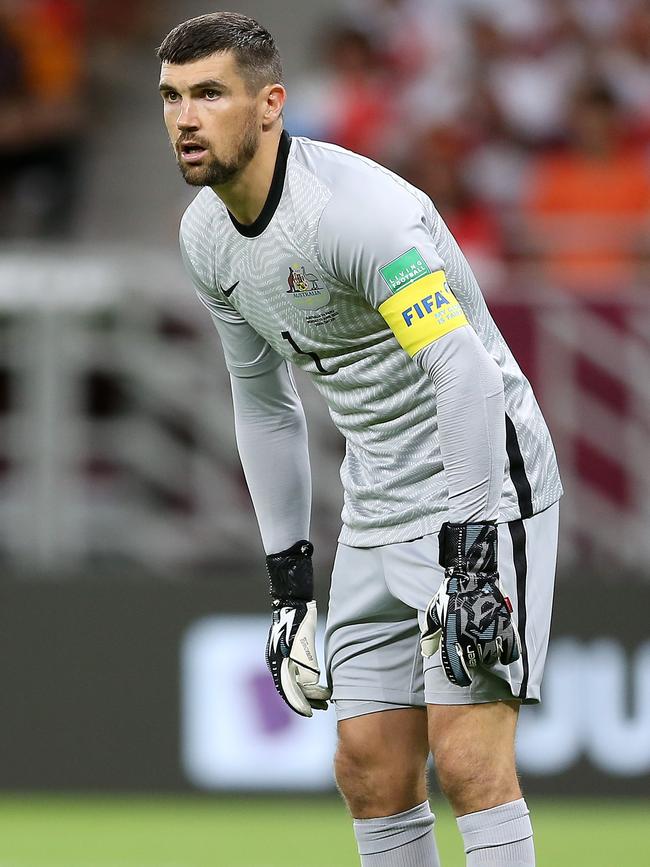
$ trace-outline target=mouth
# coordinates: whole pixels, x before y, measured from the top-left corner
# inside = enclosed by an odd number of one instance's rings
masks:
[[[199,143],[188,141],[179,145],[178,149],[183,162],[192,164],[200,162],[208,153],[207,149]]]

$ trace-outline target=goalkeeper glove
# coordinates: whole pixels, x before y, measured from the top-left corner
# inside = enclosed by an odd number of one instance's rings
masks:
[[[490,668],[499,662],[507,666],[520,657],[519,640],[511,619],[512,606],[508,597],[501,593],[497,568],[497,546],[498,532],[496,524],[485,522],[463,524],[444,523],[440,533],[440,563],[445,569],[445,578],[426,610],[426,626],[421,639],[421,648],[424,656],[429,657],[440,647],[442,664],[448,679],[455,685],[468,687],[478,666]]]
[[[276,689],[285,702],[297,713],[306,717],[312,717],[314,709],[326,710],[331,691],[318,683],[320,674],[315,645],[315,635],[317,616],[316,603],[313,599],[313,574],[312,561],[313,545],[304,539],[296,543],[289,549],[266,557],[272,604],[272,622],[266,648],[266,661],[273,677]]]

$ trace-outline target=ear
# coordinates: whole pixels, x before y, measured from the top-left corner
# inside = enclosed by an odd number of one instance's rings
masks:
[[[286,98],[286,91],[283,85],[278,84],[269,85],[264,89],[265,95],[263,117],[263,128],[267,129],[273,125],[280,116],[282,112]]]

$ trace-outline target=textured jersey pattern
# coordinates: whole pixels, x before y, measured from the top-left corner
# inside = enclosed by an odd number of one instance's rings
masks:
[[[395,227],[401,208],[418,216],[416,244],[434,270],[444,267],[449,285],[478,336],[504,373],[506,411],[514,424],[532,493],[533,512],[541,511],[560,497],[561,487],[550,437],[530,387],[493,322],[471,270],[430,200],[402,179],[369,160],[334,146],[294,137],[288,159],[284,190],[278,208],[266,229],[256,238],[242,236],[234,227],[223,204],[208,187],[201,191],[185,213],[180,231],[185,257],[201,300],[215,316],[240,328],[251,327],[278,353],[306,371],[328,405],[332,419],[346,441],[346,454],[340,471],[344,490],[342,543],[363,547],[409,540],[438,530],[445,519],[448,494],[438,439],[435,390],[425,373],[404,351],[376,308],[391,295],[374,264],[384,265],[404,251],[386,248],[402,242]],[[520,517],[520,506],[506,466],[500,521]],[[374,211],[368,191],[376,191],[386,226],[373,230]],[[363,226],[368,227],[368,239],[357,252],[344,239],[364,237]],[[222,289],[238,285],[227,298]],[[253,360],[242,358],[235,363],[249,364]]]

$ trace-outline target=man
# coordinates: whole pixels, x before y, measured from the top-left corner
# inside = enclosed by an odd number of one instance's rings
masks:
[[[182,218],[181,247],[185,264],[221,338],[232,385],[237,442],[267,556],[274,616],[266,654],[278,691],[293,709],[306,716],[327,705],[330,687],[338,718],[337,781],[352,814],[362,864],[366,867],[428,867],[439,864],[425,782],[425,763],[431,749],[440,785],[456,813],[470,865],[534,865],[532,829],[515,771],[514,736],[519,704],[537,701],[548,639],[561,488],[551,442],[533,394],[491,318],[472,273],[429,198],[397,176],[369,160],[334,146],[288,136],[281,123],[285,94],[279,57],[271,35],[253,19],[220,11],[185,22],[170,32],[159,49],[165,122],[181,172],[188,183],[203,188]],[[305,421],[288,362],[308,372],[345,439],[343,525],[333,574],[326,637],[328,688],[318,686],[319,671],[314,649],[315,609],[309,537],[310,478]]]

